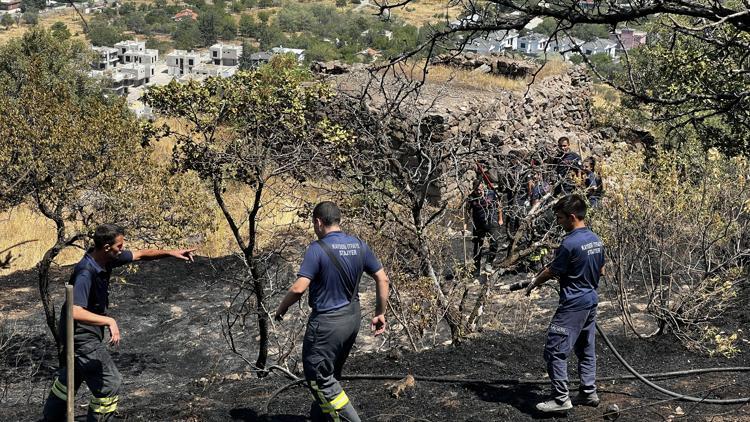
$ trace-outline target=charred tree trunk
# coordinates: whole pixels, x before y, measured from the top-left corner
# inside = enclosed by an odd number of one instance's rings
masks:
[[[42,201],[40,197],[36,196],[35,198],[38,208],[43,215],[53,221],[56,227],[56,243],[49,249],[48,249],[38,265],[38,284],[40,296],[44,310],[46,323],[51,332],[62,364],[62,358],[61,354],[62,346],[62,340],[59,336],[57,328],[56,315],[56,310],[49,291],[50,277],[50,268],[55,259],[68,243],[66,241],[65,224],[62,215],[62,205],[58,203],[53,211]]]
[[[54,246],[47,251],[38,265],[38,284],[40,296],[45,314],[45,318],[47,325],[50,330],[55,341],[58,353],[60,353],[62,346],[62,340],[59,336],[57,328],[56,314],[56,310],[49,291],[50,277],[50,269],[53,262],[56,257],[65,246],[64,242],[58,235],[58,239]]]

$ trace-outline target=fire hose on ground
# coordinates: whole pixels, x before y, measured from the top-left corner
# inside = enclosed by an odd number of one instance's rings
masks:
[[[714,399],[698,397],[682,394],[669,390],[654,383],[647,378],[668,378],[709,373],[734,372],[750,372],[750,367],[716,367],[656,373],[641,374],[624,359],[598,324],[596,324],[597,331],[616,358],[627,370],[632,375],[624,375],[596,378],[601,382],[633,379],[637,379],[649,387],[674,399],[689,402],[722,405],[733,405],[750,403],[750,397],[731,399]],[[500,385],[540,385],[549,383],[549,379],[473,379],[461,377],[436,377],[413,375],[415,381]],[[342,380],[401,380],[403,376],[368,374],[351,374],[342,376]],[[286,390],[304,382],[304,379],[298,378],[276,390],[265,403],[262,413],[267,414],[270,403],[280,394]],[[514,283],[506,287],[510,291],[516,291],[528,287],[529,281]],[[287,375],[291,375],[288,371],[284,371]]]

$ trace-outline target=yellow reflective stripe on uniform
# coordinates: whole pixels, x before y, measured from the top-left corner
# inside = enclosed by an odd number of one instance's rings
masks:
[[[314,397],[320,406],[323,412],[327,414],[330,414],[334,412],[333,407],[327,401],[323,393],[317,386],[316,381],[310,381],[310,385],[314,393],[313,392]]]
[[[116,411],[118,402],[119,400],[119,396],[114,396],[110,397],[106,397],[100,398],[93,397],[90,401],[89,406],[93,412],[102,414],[107,413],[111,413]]]
[[[65,385],[64,385],[56,378],[53,384],[51,391],[53,394],[62,400],[67,401],[67,389]]]
[[[349,403],[349,399],[345,392],[343,391],[333,399],[330,403],[335,410],[339,410],[341,409]]]

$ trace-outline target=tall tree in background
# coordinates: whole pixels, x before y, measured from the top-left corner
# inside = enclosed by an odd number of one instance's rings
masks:
[[[276,56],[269,64],[257,70],[239,72],[231,78],[209,78],[204,83],[171,84],[153,87],[144,96],[144,101],[161,115],[181,122],[179,131],[165,125],[155,128],[154,137],[169,136],[177,140],[173,156],[174,169],[179,172],[196,172],[211,186],[215,200],[230,228],[247,269],[246,279],[240,285],[224,321],[225,333],[233,350],[238,353],[235,335],[240,335],[235,327],[256,316],[259,339],[254,369],[261,371],[266,367],[269,350],[269,274],[265,271],[267,259],[279,254],[278,250],[264,251],[260,244],[260,225],[279,217],[263,210],[274,208],[273,201],[289,200],[301,180],[319,171],[324,164],[313,153],[316,139],[337,133],[337,128],[315,113],[314,104],[332,95],[326,86],[311,81],[310,73],[298,67],[296,59]],[[237,209],[229,206],[227,190],[233,187],[245,190],[247,200]],[[287,243],[283,235],[274,236],[273,232],[269,235],[283,246]],[[279,230],[279,224],[272,224],[272,230]],[[245,333],[256,331],[244,329]]]
[[[105,94],[100,85],[86,77],[90,55],[88,47],[81,42],[56,39],[48,31],[35,28],[26,33],[22,39],[13,41],[0,48],[0,109],[5,110],[0,120],[0,187],[14,203],[26,202],[55,225],[55,242],[46,252],[38,266],[39,289],[47,323],[57,343],[61,344],[56,327],[55,307],[50,296],[50,268],[61,251],[70,246],[86,247],[88,234],[95,226],[104,222],[118,223],[128,227],[131,237],[151,243],[174,243],[187,235],[200,234],[211,224],[205,209],[205,198],[193,177],[171,177],[164,167],[153,161],[151,149],[142,145],[138,123],[121,98]]]
[[[218,35],[217,24],[217,20],[216,16],[213,12],[209,12],[200,15],[198,22],[198,28],[200,32],[201,42],[203,46],[209,46],[217,42]]]

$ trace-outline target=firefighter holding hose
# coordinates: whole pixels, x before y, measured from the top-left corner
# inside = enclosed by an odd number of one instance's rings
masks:
[[[598,297],[596,290],[604,267],[604,249],[601,239],[586,226],[585,220],[587,208],[586,202],[580,195],[565,195],[553,207],[558,224],[562,226],[566,233],[560,246],[556,251],[553,261],[529,283],[526,289],[527,296],[537,287],[551,279],[558,278],[560,287],[560,298],[558,307],[548,329],[544,355],[552,391],[550,400],[539,403],[535,407],[542,412],[565,412],[573,407],[568,390],[567,359],[571,352],[575,353],[578,359],[578,371],[580,379],[579,393],[576,402],[583,405],[598,406],[599,402],[595,382],[596,369],[595,338]]]

